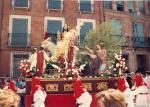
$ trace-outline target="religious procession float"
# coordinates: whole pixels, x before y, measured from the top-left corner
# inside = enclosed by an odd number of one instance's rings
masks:
[[[32,102],[30,97],[31,85],[31,81],[33,77],[38,76],[40,79],[40,81],[45,90],[47,94],[47,98],[46,103],[47,107],[59,107],[61,106],[56,106],[56,102],[62,102],[60,105],[65,105],[60,107],[74,107],[73,98],[73,81],[76,79],[80,79],[82,82],[86,90],[92,94],[93,94],[93,98],[97,92],[111,88],[112,88],[116,89],[118,76],[121,76],[127,69],[125,60],[126,60],[122,55],[122,50],[118,53],[113,53],[114,57],[114,59],[110,61],[111,65],[108,65],[108,56],[107,58],[108,53],[106,48],[105,47],[105,42],[103,41],[97,42],[94,49],[91,49],[89,45],[87,44],[81,45],[77,42],[79,37],[78,36],[78,27],[69,30],[66,24],[63,29],[63,32],[58,32],[57,35],[57,41],[56,43],[52,42],[51,37],[47,31],[44,36],[44,40],[42,41],[40,46],[38,50],[37,48],[32,49],[32,53],[29,59],[25,59],[21,60],[19,70],[21,74],[21,76],[25,77],[26,85],[26,96],[25,101],[26,107],[30,107],[30,105]],[[95,100],[92,101],[92,106],[90,107],[95,107]],[[64,99],[63,102],[60,99]]]

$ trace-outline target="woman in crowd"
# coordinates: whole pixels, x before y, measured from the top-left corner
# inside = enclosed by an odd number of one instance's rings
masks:
[[[120,91],[113,89],[107,89],[109,90],[102,91],[96,94],[97,107],[126,107],[125,104],[125,100],[124,96]]]
[[[13,90],[9,89],[5,89],[1,90],[0,88],[0,107],[19,107],[20,98]]]

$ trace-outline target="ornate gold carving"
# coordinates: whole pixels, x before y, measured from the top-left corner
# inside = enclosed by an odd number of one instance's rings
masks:
[[[99,82],[101,83],[97,83],[97,89],[100,90],[104,90],[108,89],[108,83],[106,82]]]
[[[83,83],[84,86],[87,91],[91,91],[92,89],[92,83]]]
[[[73,91],[73,84],[64,84],[64,91]]]
[[[54,83],[52,84],[46,84],[46,91],[49,92],[57,92],[58,90],[58,84]]]

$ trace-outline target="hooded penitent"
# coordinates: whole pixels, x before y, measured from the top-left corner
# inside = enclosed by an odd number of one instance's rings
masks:
[[[145,85],[146,87],[146,83],[145,83],[141,74],[136,74],[134,78],[134,80],[136,87],[143,86]]]
[[[34,93],[40,88],[44,93],[44,90],[41,85],[40,80],[38,77],[33,77],[31,83],[31,92],[30,93],[33,98]]]
[[[16,84],[14,80],[11,80],[9,84],[9,87],[8,88],[15,92],[17,92],[17,89]]]
[[[121,77],[118,79],[118,83],[117,87],[119,91],[124,92],[126,90],[127,86],[126,85],[125,78]]]
[[[81,81],[77,79],[75,79],[73,83],[74,91],[74,95],[75,99],[79,98],[83,92],[84,93],[86,90],[85,91],[84,87]]]
[[[31,87],[31,94],[33,103],[32,106],[37,107],[45,107],[45,104],[44,101],[45,103],[46,93],[44,89],[41,85],[40,80],[38,77],[34,77],[32,78]]]
[[[75,79],[73,83],[74,91],[74,97],[76,100],[76,104],[77,102],[78,107],[90,107],[92,101],[92,97],[91,96],[86,90],[83,85],[81,81],[77,79]]]

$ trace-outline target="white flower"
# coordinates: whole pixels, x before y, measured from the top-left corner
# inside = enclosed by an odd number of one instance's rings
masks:
[[[27,72],[31,71],[29,70],[29,69],[25,71]]]
[[[116,63],[116,67],[119,67],[121,65],[118,63]]]
[[[52,66],[56,69],[61,70],[60,67],[59,67],[56,65],[52,64]]]
[[[67,79],[71,80],[74,78],[70,77]]]
[[[111,67],[110,65],[109,69],[113,68]]]
[[[112,69],[115,71],[116,71],[116,68]]]

